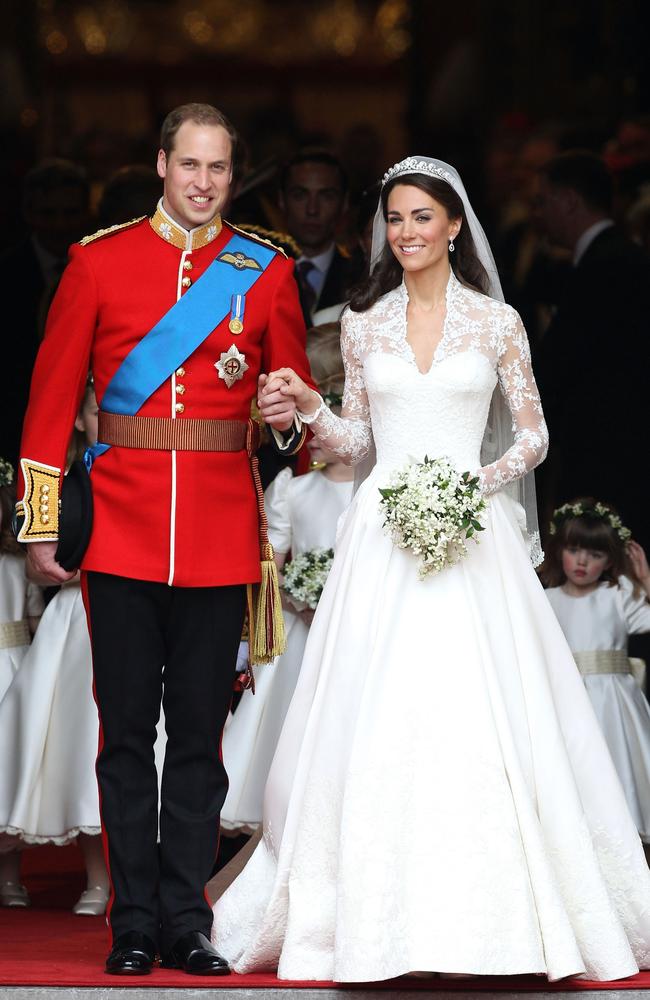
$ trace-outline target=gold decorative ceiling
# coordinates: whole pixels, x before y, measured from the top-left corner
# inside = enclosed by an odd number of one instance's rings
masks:
[[[99,58],[152,59],[172,63],[186,59],[194,53],[252,60],[277,66],[346,59],[369,65],[391,64],[405,54],[410,45],[408,0],[382,0],[374,3],[361,0],[287,0],[283,2],[256,0],[159,0],[155,3],[124,0],[97,0],[93,3],[78,3],[67,0],[37,0],[39,41],[53,61],[62,62],[88,55]]]

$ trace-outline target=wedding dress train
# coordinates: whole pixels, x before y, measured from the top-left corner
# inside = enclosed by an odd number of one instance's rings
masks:
[[[421,373],[406,339],[406,289],[402,284],[365,313],[346,313],[342,341],[347,377],[343,420],[321,408],[313,427],[326,444],[357,460],[367,447],[371,423],[378,463],[356,495],[339,534],[336,555],[307,643],[301,673],[272,765],[265,796],[263,837],[250,862],[215,906],[214,941],[238,972],[277,969],[279,978],[346,981],[383,980],[416,970],[489,975],[540,973],[553,980],[572,974],[607,980],[631,975],[650,964],[650,877],[634,824],[574,660],[532,567],[520,525],[520,510],[502,487],[538,462],[545,448],[545,430],[523,330],[514,310],[466,288],[451,276],[443,337],[429,372]],[[460,563],[420,581],[415,556],[394,546],[382,528],[378,488],[409,458],[448,456],[460,470],[476,470],[490,399],[498,379],[512,411],[517,436],[508,454],[481,471],[489,501],[485,530]]]

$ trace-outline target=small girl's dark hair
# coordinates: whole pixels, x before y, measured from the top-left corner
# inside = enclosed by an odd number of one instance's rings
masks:
[[[571,517],[567,517],[556,524],[554,533],[550,535],[545,545],[545,560],[539,572],[540,578],[546,588],[561,586],[567,578],[562,568],[562,550],[566,547],[572,546],[594,550],[608,555],[609,565],[601,576],[601,580],[610,586],[617,585],[620,575],[627,575],[634,581],[635,577],[626,549],[626,543],[619,535],[617,530],[604,517],[590,516],[589,510],[596,507],[597,501],[589,496],[570,501],[571,504],[579,505],[588,512]],[[617,511],[608,503],[606,508],[615,515]]]
[[[16,539],[12,527],[12,522],[16,497],[15,486],[13,484],[0,486],[0,507],[2,514],[0,529],[0,553],[5,554],[18,554],[23,552],[22,548]]]

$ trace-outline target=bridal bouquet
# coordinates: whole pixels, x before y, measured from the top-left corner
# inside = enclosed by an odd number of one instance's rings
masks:
[[[420,559],[419,575],[421,579],[457,562],[467,551],[466,541],[484,529],[479,518],[487,506],[481,493],[478,477],[467,472],[458,473],[446,458],[430,459],[425,456],[423,462],[413,463],[393,474],[389,487],[380,489],[384,526],[394,543],[401,548],[410,548]]]
[[[295,557],[283,568],[284,578],[283,587],[290,597],[312,609],[316,608],[326,579],[333,561],[333,549],[314,548]]]

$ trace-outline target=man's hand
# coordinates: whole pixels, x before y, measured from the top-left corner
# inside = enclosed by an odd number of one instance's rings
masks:
[[[289,402],[293,408],[291,420],[297,409],[306,414],[315,412],[320,403],[320,397],[304,383],[302,379],[290,368],[284,368],[270,373],[268,376],[261,375],[259,380],[258,397],[258,405],[263,418],[268,423],[281,429],[287,429],[272,421],[280,414],[284,420],[288,412],[286,408]]]
[[[295,400],[290,396],[281,393],[280,389],[283,384],[280,380],[271,381],[271,377],[261,373],[258,380],[258,405],[263,420],[269,425],[280,431],[285,431],[290,429],[294,421],[296,410]]]
[[[58,542],[33,542],[27,545],[27,571],[29,578],[43,585],[51,585],[62,584],[69,581],[75,576],[75,572],[69,572],[63,569],[55,558]]]

